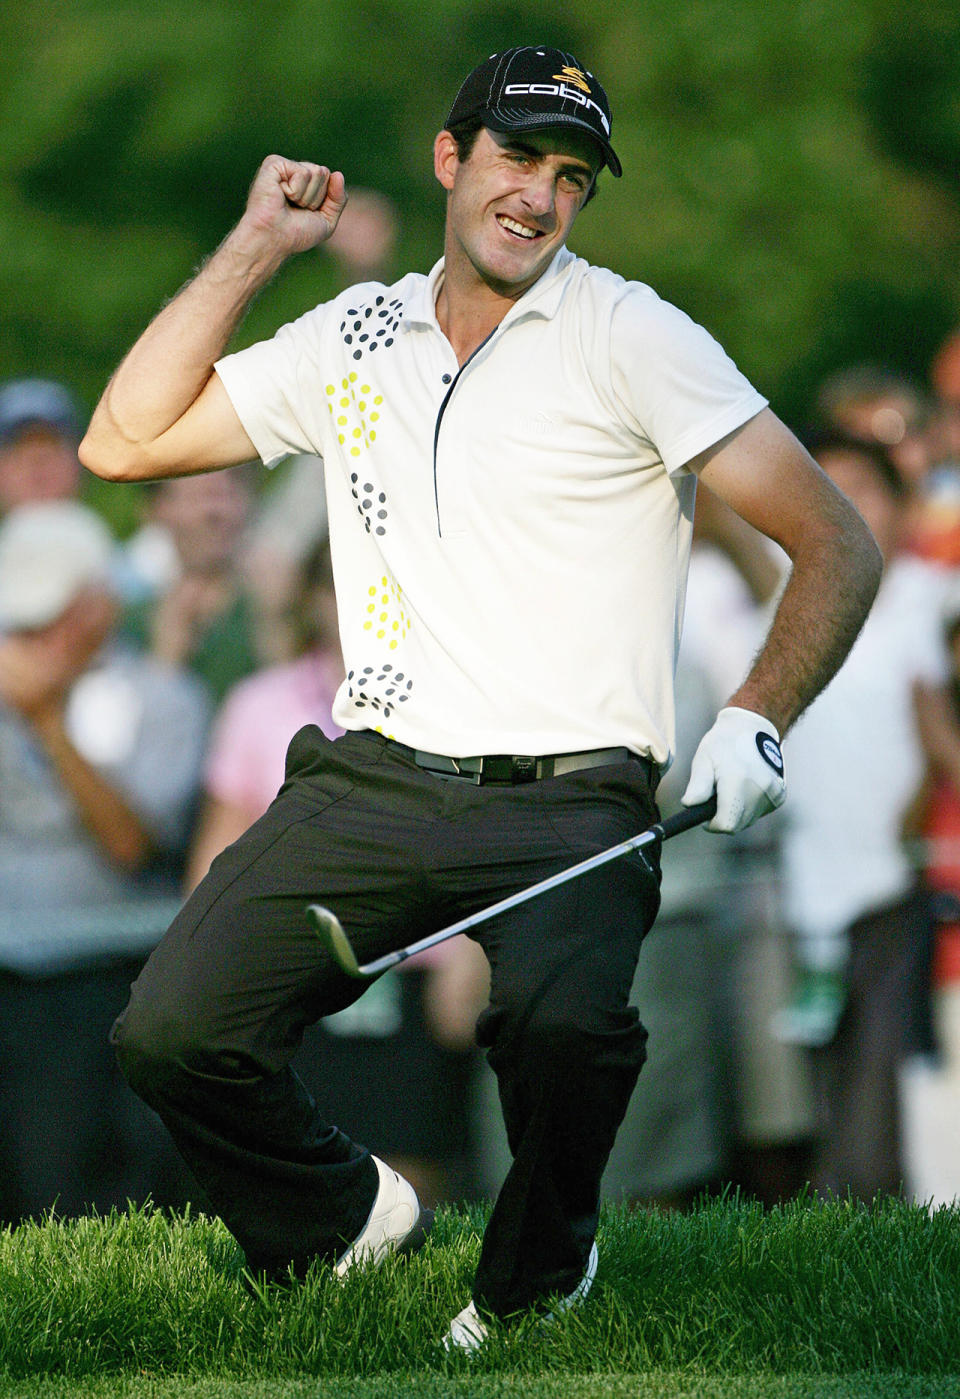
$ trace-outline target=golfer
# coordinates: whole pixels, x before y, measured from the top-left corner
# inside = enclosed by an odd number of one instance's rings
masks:
[[[327,1258],[341,1271],[421,1241],[426,1222],[410,1185],[326,1120],[288,1065],[306,1026],[362,993],[321,950],[303,911],[317,901],[337,915],[363,962],[409,942],[630,836],[657,819],[654,790],[674,748],[673,683],[697,480],[786,550],[793,567],[764,648],[696,752],[686,802],[718,796],[712,830],[738,832],[784,798],[779,738],[839,667],[867,613],[879,579],[880,557],[866,526],[709,335],[648,288],[575,257],[566,240],[604,169],[619,178],[608,100],[598,80],[571,53],[527,46],[491,56],[466,78],[434,143],[434,171],[447,200],[443,256],[429,273],[356,286],[247,350],[223,357],[244,310],[290,255],[320,246],[333,232],[347,196],[341,172],[273,155],[259,167],[240,221],[198,274],[145,330],[108,385],[82,445],[82,461],[105,479],[132,481],[219,469],[259,456],[268,467],[294,452],[323,456],[345,675],[333,715],[346,734],[333,742],[310,725],[292,739],[284,785],[267,814],[217,860],[150,959],[114,1032],[121,1065],[134,1089],[157,1110],[253,1268],[277,1277]],[[645,1032],[627,1001],[642,939],[658,909],[658,868],[637,855],[565,884],[477,931],[491,968],[490,1001],[476,1028],[497,1077],[512,1159],[485,1233],[471,1296],[445,1338],[449,1347],[482,1345],[490,1320],[579,1302],[594,1279],[600,1178],[645,1055]]]

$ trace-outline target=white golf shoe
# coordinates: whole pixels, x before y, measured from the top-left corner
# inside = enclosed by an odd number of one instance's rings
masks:
[[[363,1230],[335,1264],[335,1271],[342,1276],[351,1268],[362,1263],[377,1263],[390,1253],[414,1251],[424,1240],[434,1217],[432,1211],[422,1209],[413,1187],[401,1176],[374,1155],[373,1159],[379,1174],[379,1188],[371,1211]]]
[[[462,1351],[467,1353],[474,1352],[484,1345],[489,1335],[488,1327],[478,1314],[475,1304],[472,1299],[453,1319],[443,1341],[444,1349],[450,1352]],[[595,1241],[591,1247],[585,1272],[580,1282],[572,1292],[555,1303],[551,1311],[541,1318],[541,1324],[546,1325],[553,1321],[556,1316],[577,1306],[585,1299],[594,1281],[598,1264],[598,1251]]]

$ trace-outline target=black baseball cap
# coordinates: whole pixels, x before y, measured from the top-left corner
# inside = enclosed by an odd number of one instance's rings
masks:
[[[616,178],[622,176],[622,167],[610,143],[612,120],[609,102],[602,86],[571,54],[548,46],[524,46],[495,53],[474,69],[462,84],[444,125],[447,129],[472,116],[479,116],[490,130],[506,133],[552,126],[573,126],[592,136],[601,149],[606,164]]]

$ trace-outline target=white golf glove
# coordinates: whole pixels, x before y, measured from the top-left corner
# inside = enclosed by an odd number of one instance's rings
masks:
[[[716,790],[717,812],[705,829],[731,834],[743,830],[757,819],[778,807],[785,798],[784,768],[777,729],[765,717],[744,708],[726,707],[720,711],[714,724],[701,741],[693,758],[688,785],[681,799],[685,806],[707,801]]]

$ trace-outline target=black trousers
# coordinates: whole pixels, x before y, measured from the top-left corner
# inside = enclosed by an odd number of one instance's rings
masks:
[[[159,1113],[210,1201],[242,1246],[251,1268],[277,1272],[341,1253],[362,1229],[375,1198],[378,1174],[369,1153],[329,1123],[289,1065],[306,1026],[356,1000],[364,985],[345,976],[320,949],[303,915],[307,902],[322,902],[337,914],[363,962],[428,933],[633,834],[658,818],[646,767],[633,761],[513,787],[443,780],[418,768],[403,749],[368,731],[331,741],[310,725],[290,743],[285,784],[265,816],[218,858],[144,968],[112,1033],[121,1066],[133,1088]],[[491,997],[476,1030],[496,1074],[513,1161],[485,1233],[473,1296],[492,1311],[505,1316],[547,1294],[572,1290],[581,1275],[596,1228],[601,1175],[645,1055],[646,1034],[628,1000],[641,942],[659,906],[659,869],[635,853],[540,897],[476,930],[491,966]]]

